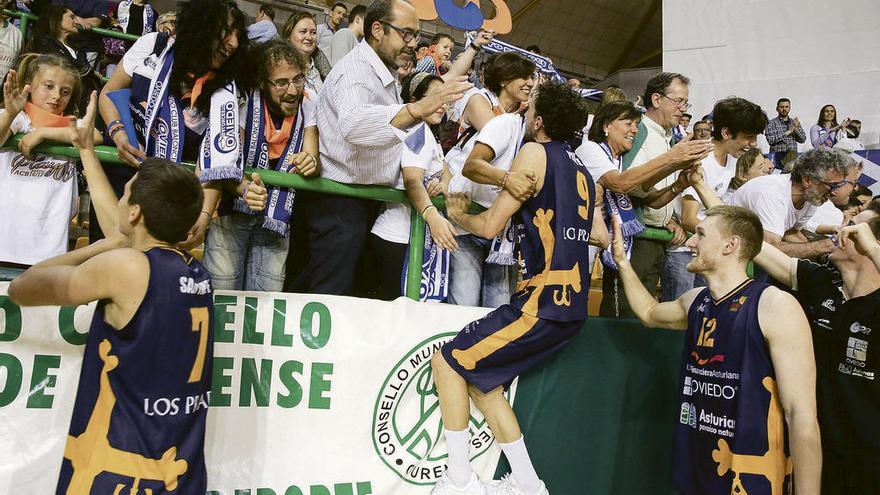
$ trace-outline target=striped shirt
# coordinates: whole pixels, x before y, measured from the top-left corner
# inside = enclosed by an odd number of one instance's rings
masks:
[[[357,184],[394,185],[397,180],[404,145],[403,141],[409,134],[392,126],[391,121],[404,107],[396,88],[396,72],[392,73],[366,41],[362,41],[345,57],[341,59],[328,75],[319,97],[318,127],[320,135],[320,153],[323,170],[322,177],[344,183]]]

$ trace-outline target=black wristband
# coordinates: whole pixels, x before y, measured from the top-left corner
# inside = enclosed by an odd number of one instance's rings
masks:
[[[480,52],[482,49],[482,47],[476,45],[475,43],[471,42],[469,46],[475,50],[475,51]]]

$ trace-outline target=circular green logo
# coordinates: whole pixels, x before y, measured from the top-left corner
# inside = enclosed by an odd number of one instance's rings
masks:
[[[425,340],[409,351],[390,371],[379,392],[375,405],[372,424],[372,437],[375,450],[384,463],[405,481],[417,485],[432,485],[441,477],[446,467],[447,452],[442,433],[442,423],[438,397],[431,370],[430,362],[432,355],[457,333],[443,333]],[[494,441],[494,437],[485,419],[477,409],[472,406],[469,428],[471,434],[470,455],[472,460],[484,454]]]

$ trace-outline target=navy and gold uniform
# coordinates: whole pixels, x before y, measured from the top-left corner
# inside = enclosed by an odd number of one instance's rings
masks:
[[[679,424],[676,428],[674,484],[684,495],[728,495],[732,493],[747,493],[751,495],[779,495],[790,492],[792,465],[787,449],[787,433],[770,352],[759,324],[758,315],[759,298],[768,285],[749,279],[716,302],[706,287],[694,300],[688,314],[688,326],[682,360]]]
[[[588,244],[593,218],[594,184],[585,167],[564,143],[554,141],[544,144],[547,160],[544,184],[539,194],[525,202],[514,218],[519,239],[522,280],[509,304],[500,307],[483,318],[469,324],[451,341],[441,349],[445,359],[464,379],[486,393],[510,382],[516,376],[561,349],[580,328],[587,316],[589,284],[589,267]]]
[[[213,353],[212,294],[208,272],[191,255],[172,249],[154,248],[145,252],[150,268],[148,288],[140,306],[126,326],[118,330],[103,321],[106,301],[98,301],[87,340],[75,404],[56,494],[63,495],[132,493],[173,494],[204,494],[206,490],[206,470],[204,456],[205,423]]]

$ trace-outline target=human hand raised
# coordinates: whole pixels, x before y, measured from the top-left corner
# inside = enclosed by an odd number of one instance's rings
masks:
[[[416,102],[408,104],[411,112],[416,118],[423,119],[434,113],[443,106],[457,101],[463,97],[465,92],[469,90],[473,87],[473,83],[467,82],[467,76],[460,76],[442,84],[439,89],[435,91]]]

